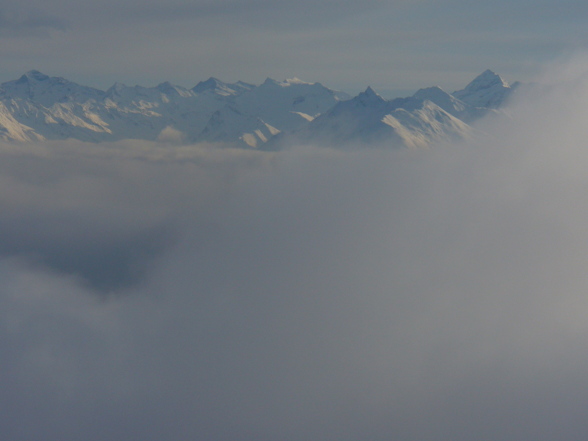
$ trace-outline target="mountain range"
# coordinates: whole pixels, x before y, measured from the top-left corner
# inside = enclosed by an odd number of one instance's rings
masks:
[[[355,97],[328,88],[319,83],[310,83],[295,79],[279,81],[268,78],[260,86],[243,82],[225,83],[213,77],[189,89],[166,82],[153,87],[129,86],[117,83],[105,91],[81,85],[60,77],[50,77],[33,69],[15,80],[0,84],[0,140],[21,142],[68,139],[72,138],[87,142],[100,142],[127,139],[140,139],[194,143],[199,142],[225,143],[248,148],[279,149],[291,143],[300,142],[336,146],[358,144],[384,143],[392,146],[423,147],[435,141],[466,136],[471,132],[471,123],[489,112],[496,112],[508,99],[519,83],[510,85],[494,72],[487,70],[478,76],[463,89],[450,94],[437,87],[422,88],[410,97],[385,100],[370,87]]]

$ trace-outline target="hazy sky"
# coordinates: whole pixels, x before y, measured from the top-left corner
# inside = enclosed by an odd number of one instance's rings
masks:
[[[493,1],[449,0],[326,0],[322,1],[250,0],[215,1],[211,0],[96,0],[89,2],[66,0],[27,0],[17,3],[3,0],[0,9],[0,56],[3,62],[0,79],[5,82],[34,67],[50,75],[63,76],[84,84],[106,88],[116,81],[151,86],[166,80],[189,87],[212,75],[227,81],[241,80],[259,84],[268,76],[277,79],[297,77],[354,93],[371,85],[384,94],[398,94],[437,84],[450,91],[460,88],[488,67],[512,81],[532,76],[543,62],[588,43],[588,32],[584,27],[588,6],[581,0],[497,0]]]

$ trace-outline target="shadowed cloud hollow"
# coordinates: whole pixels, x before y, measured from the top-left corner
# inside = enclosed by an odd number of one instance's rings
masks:
[[[91,145],[70,142],[22,147],[2,146],[0,165],[0,228],[4,238],[0,270],[0,432],[5,440],[80,440],[127,439],[154,440],[413,440],[578,440],[586,431],[587,320],[586,269],[588,265],[586,128],[582,111],[588,94],[586,63],[580,60],[547,76],[553,86],[522,94],[509,110],[511,117],[483,121],[484,134],[466,144],[439,147],[427,152],[361,150],[344,152],[307,148],[273,154],[196,146],[173,146],[147,142]],[[113,256],[117,266],[142,269],[131,273],[132,283],[99,284]]]

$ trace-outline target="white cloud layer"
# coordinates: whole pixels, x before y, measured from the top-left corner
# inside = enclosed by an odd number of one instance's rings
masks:
[[[95,145],[2,146],[0,166],[0,230],[2,237],[0,272],[0,435],[9,440],[259,440],[472,440],[578,440],[586,433],[587,315],[588,220],[585,103],[588,96],[588,63],[581,59],[546,76],[554,86],[533,91],[512,105],[511,118],[484,122],[487,135],[460,146],[440,146],[431,152],[385,151],[334,152],[317,148],[273,154],[141,142]]]

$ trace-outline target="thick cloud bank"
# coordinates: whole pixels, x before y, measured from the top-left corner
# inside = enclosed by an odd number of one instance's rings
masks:
[[[392,151],[337,152],[313,148],[270,154],[204,147],[149,144],[3,146],[0,155],[0,434],[3,440],[24,440],[256,440],[579,440],[587,434],[588,319],[587,275],[588,261],[588,131],[584,109],[588,96],[588,71],[581,61],[548,76],[553,85],[522,94],[508,117],[484,122],[483,135],[465,145],[440,147],[428,152]]]

